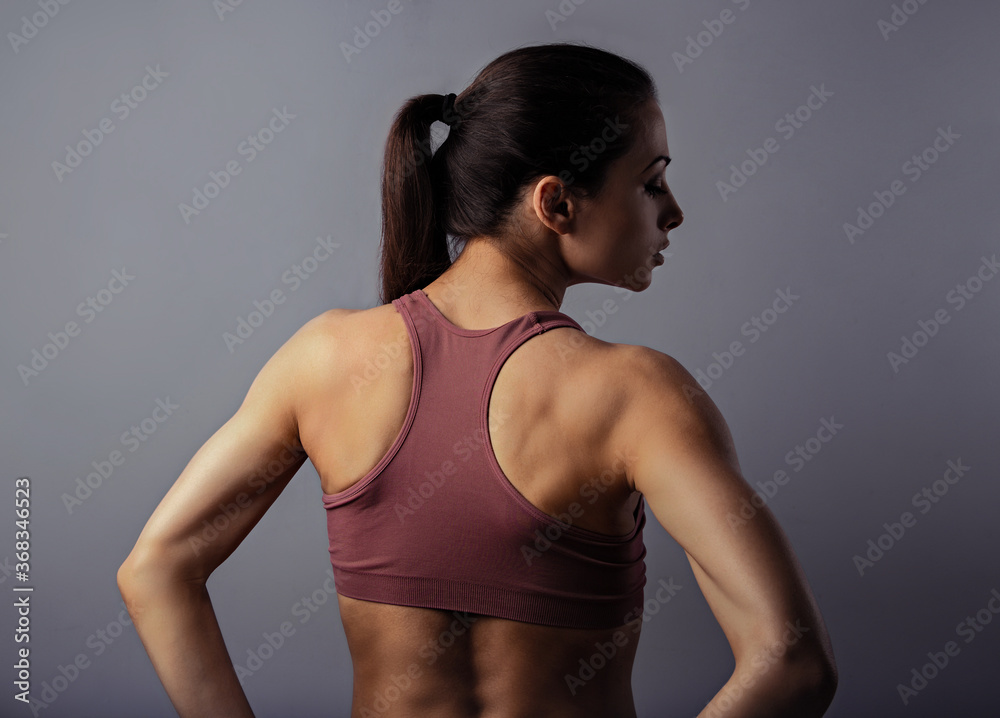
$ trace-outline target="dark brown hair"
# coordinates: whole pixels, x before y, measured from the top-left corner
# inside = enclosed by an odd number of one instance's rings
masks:
[[[558,176],[575,196],[594,198],[601,194],[610,164],[630,151],[637,134],[632,130],[639,105],[657,98],[655,85],[647,71],[631,60],[585,44],[555,43],[516,48],[495,59],[481,70],[471,85],[455,99],[448,138],[431,154],[431,123],[442,120],[442,94],[412,96],[395,115],[386,143],[382,174],[381,303],[387,303],[432,282],[452,264],[447,234],[460,242],[478,236],[509,237],[508,221],[525,185],[548,174]]]

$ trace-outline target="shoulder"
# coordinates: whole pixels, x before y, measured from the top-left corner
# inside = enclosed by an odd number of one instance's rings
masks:
[[[296,409],[300,409],[315,393],[323,390],[332,376],[337,375],[337,368],[345,364],[354,345],[365,333],[365,315],[378,309],[355,309],[331,308],[309,320],[299,327],[271,357],[262,369],[254,383],[272,385],[285,396],[286,401]]]
[[[613,353],[614,370],[621,379],[618,383],[619,409],[612,439],[619,453],[629,457],[631,467],[650,461],[651,451],[658,459],[696,453],[713,456],[738,472],[739,468],[731,433],[721,411],[695,378],[678,360],[666,353],[641,345],[616,344]],[[629,471],[629,483],[634,488],[634,471]]]
[[[668,400],[672,404],[680,399],[691,405],[695,396],[705,394],[696,380],[673,356],[646,346],[605,342],[594,339],[590,344],[585,360],[581,362],[580,370],[591,373],[595,378],[604,377],[602,382],[629,404],[643,403],[651,391],[657,393],[657,401]]]
[[[306,322],[296,333],[312,339],[335,336],[337,332],[342,330],[357,317],[373,310],[365,309],[330,308]]]
[[[642,345],[615,344],[615,355],[621,372],[627,379],[626,386],[634,392],[633,398],[637,400],[649,395],[650,390],[656,392],[658,400],[668,399],[672,403],[680,401],[689,406],[697,403],[696,398],[708,396],[696,380],[679,361],[667,353]]]
[[[307,372],[315,361],[327,359],[343,341],[348,323],[359,310],[341,309],[337,308],[327,310],[304,323],[291,335],[272,357],[271,361],[279,361],[287,370],[299,373]]]
[[[382,306],[370,309],[331,308],[314,317],[301,326],[288,340],[287,346],[296,359],[306,361],[318,357],[326,358],[330,352],[341,350],[353,341],[362,340],[365,334],[365,327],[371,325],[370,319],[374,313],[383,310]]]

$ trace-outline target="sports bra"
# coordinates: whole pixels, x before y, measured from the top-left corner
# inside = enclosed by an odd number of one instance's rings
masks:
[[[535,310],[493,329],[463,329],[449,322],[420,288],[391,302],[406,324],[414,367],[409,408],[404,423],[389,450],[372,470],[345,491],[322,495],[327,517],[330,556],[337,591],[342,595],[376,602],[468,612],[545,625],[584,628],[609,628],[623,625],[642,612],[646,549],[641,536],[646,517],[642,496],[634,509],[634,528],[626,535],[609,535],[572,525],[570,513],[562,521],[536,508],[507,480],[494,455],[488,431],[488,402],[496,376],[509,355],[524,342],[547,329],[568,326],[583,330],[571,317],[555,310]]]

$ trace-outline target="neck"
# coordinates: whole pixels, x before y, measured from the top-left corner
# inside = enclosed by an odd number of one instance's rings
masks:
[[[458,325],[470,328],[499,326],[510,320],[536,310],[559,310],[568,282],[567,269],[558,254],[551,255],[534,247],[529,253],[522,250],[500,251],[487,239],[472,239],[467,242],[458,258],[445,272],[423,289],[437,307]]]

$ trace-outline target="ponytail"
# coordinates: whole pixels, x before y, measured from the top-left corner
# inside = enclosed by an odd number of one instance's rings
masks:
[[[439,186],[441,171],[437,154],[431,155],[430,128],[433,121],[441,119],[442,95],[430,94],[410,98],[395,116],[387,141],[382,172],[382,235],[380,271],[381,289],[380,301],[384,304],[429,284],[451,265],[446,233],[441,226],[434,188]]]

